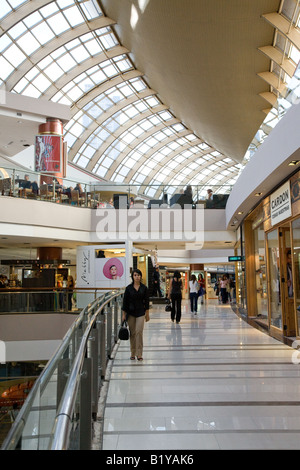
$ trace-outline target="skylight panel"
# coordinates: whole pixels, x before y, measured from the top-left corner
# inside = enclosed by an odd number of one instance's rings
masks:
[[[160,150],[160,153],[165,156],[169,155],[172,151],[172,149],[170,147],[166,146]]]
[[[74,4],[74,0],[56,0],[57,5],[58,3],[59,8],[62,8],[63,9],[68,7],[69,6]]]
[[[42,21],[42,17],[38,11],[36,11],[23,19],[24,24],[30,29],[36,24]]]
[[[43,75],[41,74],[37,76],[37,77],[32,83],[42,94],[50,85],[51,87],[51,82]]]
[[[100,16],[102,16],[102,13],[96,1],[88,0],[89,1],[82,2],[81,5],[86,16],[88,20],[91,20]]]
[[[82,155],[86,157],[89,161],[92,158],[96,151],[97,150],[89,146],[87,146],[83,152]]]
[[[115,37],[112,33],[110,33],[103,36],[100,39],[102,43],[106,50],[109,50],[118,45],[120,45],[119,44]]]
[[[156,106],[160,104],[160,103],[157,98],[153,97],[149,97],[145,99],[145,100],[150,108],[154,108]]]
[[[180,132],[186,129],[181,123],[176,123],[178,124],[174,124],[172,127],[176,132]]]
[[[85,60],[90,57],[90,56],[86,48],[82,45],[79,46],[71,50],[70,53],[75,60],[79,63],[83,62]]]
[[[20,46],[27,55],[30,55],[36,51],[40,46],[40,44],[30,32],[28,32],[22,37],[20,41],[17,41],[17,45],[18,43]]]
[[[4,51],[11,43],[12,42],[8,35],[5,34],[0,37],[0,52]]]
[[[48,19],[48,22],[51,28],[57,36],[58,35],[62,34],[66,31],[70,28],[70,27],[63,14],[60,13]]]
[[[119,174],[123,176],[124,177],[126,177],[130,171],[130,168],[126,167],[127,166],[122,166],[119,170]]]
[[[141,113],[145,112],[148,108],[145,103],[142,100],[138,102],[137,101],[136,106],[137,110]]]
[[[137,78],[130,81],[131,84],[137,92],[141,92],[143,90],[147,88],[147,87],[143,80],[139,78]]]
[[[11,7],[6,0],[3,0],[1,6],[0,15],[0,19],[4,18],[6,15],[12,11]]]
[[[16,9],[21,5],[27,1],[29,0],[8,0],[7,2],[10,6],[12,9]]]
[[[145,119],[144,121],[140,123],[140,127],[145,131],[147,131],[151,129],[154,125],[153,124],[150,120]]]
[[[63,75],[64,72],[63,71],[54,61],[52,64],[45,69],[45,72],[52,81],[53,82],[55,82],[59,77]]]
[[[64,72],[67,72],[73,68],[77,65],[76,61],[72,58],[70,54],[67,54],[63,56],[56,61],[59,66],[61,67]]]
[[[72,28],[84,22],[84,18],[77,7],[78,6],[74,6],[64,10],[64,14],[65,14]]]
[[[36,26],[31,30],[32,33],[40,43],[42,45],[43,45],[52,40],[55,36],[51,29],[49,27],[44,21],[43,23]]]
[[[4,57],[0,55],[0,69],[1,79],[4,80],[13,72],[14,68]]]
[[[83,168],[86,168],[89,162],[89,161],[86,157],[82,156],[80,156],[79,161],[78,159],[77,164]]]
[[[164,121],[167,121],[173,118],[173,117],[170,112],[166,111],[164,111],[159,113],[159,117]]]
[[[53,2],[43,7],[39,10],[41,14],[44,18],[48,18],[51,14],[52,15],[58,11],[59,11],[57,6],[55,2]]]
[[[19,22],[13,27],[9,30],[9,35],[15,40],[20,36],[26,31],[26,29],[25,25],[21,22]]]
[[[29,85],[26,89],[26,96],[29,96],[33,98],[39,98],[41,93],[40,91],[31,84],[29,84]]]
[[[27,58],[15,44],[12,44],[3,54],[4,57],[16,68]]]

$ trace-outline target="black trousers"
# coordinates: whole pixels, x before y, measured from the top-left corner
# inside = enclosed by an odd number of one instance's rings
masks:
[[[181,307],[182,295],[180,294],[171,294],[171,300],[172,306],[171,315],[171,319],[174,320],[176,319],[176,322],[180,322],[181,316]]]

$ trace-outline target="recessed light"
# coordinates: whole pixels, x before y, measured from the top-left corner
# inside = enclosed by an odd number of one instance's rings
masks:
[[[261,196],[262,194],[262,192],[259,192],[255,193],[255,196]]]
[[[238,215],[242,215],[243,213],[243,211],[239,211],[238,214]]]
[[[300,163],[300,160],[294,160],[290,162],[289,162],[288,166],[292,166],[296,165]]]

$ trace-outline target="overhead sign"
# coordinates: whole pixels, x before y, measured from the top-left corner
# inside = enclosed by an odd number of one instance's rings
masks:
[[[228,258],[228,262],[239,261],[244,261],[244,257],[242,256],[229,256]]]
[[[290,189],[290,185],[289,181],[288,181],[270,196],[270,202],[271,224],[274,225],[291,216],[291,202]]]

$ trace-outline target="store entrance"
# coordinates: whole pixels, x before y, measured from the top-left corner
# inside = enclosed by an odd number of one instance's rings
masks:
[[[296,336],[296,326],[294,308],[294,297],[291,248],[291,240],[290,227],[287,225],[278,228],[267,234],[268,263],[269,291],[269,319],[270,331],[273,336],[278,337],[282,335],[287,336]]]

